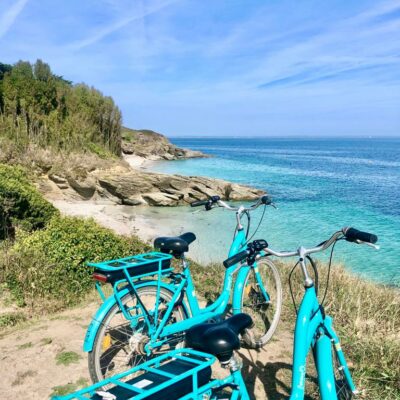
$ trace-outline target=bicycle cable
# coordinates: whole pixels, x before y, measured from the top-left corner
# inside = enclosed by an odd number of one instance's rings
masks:
[[[329,260],[327,277],[325,286],[325,290],[324,295],[320,304],[321,304],[321,308],[322,306],[323,308],[326,297],[328,289],[330,278],[331,267],[332,263],[334,250],[337,242],[343,239],[338,239],[333,243],[332,247]]]
[[[317,296],[318,295],[319,283],[319,277],[318,270],[314,261],[308,254],[306,257],[306,258],[310,263],[312,267],[314,274],[314,285],[316,292]]]
[[[251,237],[247,239],[246,244],[254,237],[260,227],[261,224],[264,218],[266,210],[266,205],[264,205],[264,208],[258,224],[255,230],[251,236]]]
[[[289,285],[290,293],[292,301],[295,310],[296,316],[298,312],[294,297],[292,285],[291,281],[292,277],[292,275],[295,269],[300,263],[298,260],[290,272],[289,275],[288,281]]]
[[[247,241],[247,239],[249,234],[251,222],[251,218],[250,214],[248,210],[246,210],[245,213],[247,217],[247,225],[246,235],[245,237]]]

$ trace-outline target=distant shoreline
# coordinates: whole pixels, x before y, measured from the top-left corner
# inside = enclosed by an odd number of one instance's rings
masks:
[[[400,140],[400,135],[396,136],[327,136],[323,137],[315,135],[291,136],[292,135],[286,136],[273,135],[257,136],[241,135],[237,136],[203,135],[184,136],[167,136],[168,140],[181,139],[222,139],[226,140],[231,139],[263,139],[284,140],[288,139],[292,140],[315,140],[320,140],[320,141],[336,139],[345,140],[394,140]]]

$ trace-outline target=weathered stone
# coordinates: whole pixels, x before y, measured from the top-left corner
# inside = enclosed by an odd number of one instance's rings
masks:
[[[96,190],[96,182],[94,178],[90,176],[89,176],[82,180],[82,181],[69,177],[67,180],[70,187],[74,189],[79,195],[86,199],[87,199],[91,198],[94,194]]]
[[[147,193],[142,196],[146,200],[149,205],[158,206],[175,206],[179,204],[179,200],[177,196],[171,195],[164,193],[158,192],[154,192],[156,193]]]
[[[125,128],[123,136],[126,140],[122,140],[122,152],[125,154],[134,154],[150,160],[169,160],[202,157],[206,157],[208,156],[198,151],[194,151],[186,149],[179,148],[171,143],[169,141],[165,136],[156,132],[149,130],[139,130],[127,129]]]
[[[69,184],[67,183],[57,183],[56,186],[57,184],[58,188],[63,190],[66,189],[70,188]]]
[[[64,189],[58,194],[64,197],[103,200],[110,202],[135,206],[145,204],[156,206],[171,206],[182,205],[214,195],[219,195],[222,199],[233,200],[250,200],[259,197],[264,192],[245,186],[231,183],[222,180],[203,177],[191,177],[179,175],[169,175],[157,173],[151,173],[131,168],[120,162],[107,169],[99,169],[85,174],[81,174],[81,178],[75,178],[69,177],[65,182],[57,177],[52,179],[52,185]],[[56,179],[59,183],[54,183]]]
[[[125,141],[122,141],[121,145],[121,149],[124,154],[134,154],[135,150],[133,144]]]
[[[67,179],[63,177],[61,177],[55,174],[51,174],[48,176],[50,180],[51,180],[57,184],[67,184]]]
[[[126,198],[122,199],[122,204],[126,205],[135,206],[145,204],[147,204],[145,200],[142,198],[136,198],[132,197],[134,198]]]
[[[185,194],[180,191],[173,189],[165,189],[164,192],[177,196],[179,200],[183,199],[185,195]]]

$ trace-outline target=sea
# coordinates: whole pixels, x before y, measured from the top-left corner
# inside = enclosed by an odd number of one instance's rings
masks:
[[[379,139],[375,138],[327,138],[323,139],[307,138],[171,138],[171,142],[180,147],[202,151],[212,157],[208,158],[154,162],[150,168],[154,171],[192,176],[197,175],[219,178],[263,189],[272,197],[278,209],[267,208],[264,219],[254,237],[266,239],[271,248],[278,250],[292,250],[300,246],[311,247],[329,238],[331,234],[345,226],[350,226],[378,235],[380,248],[376,250],[367,246],[341,242],[335,247],[334,262],[344,264],[348,270],[367,279],[390,285],[400,286],[400,138]],[[173,219],[181,231],[193,230],[199,239],[195,247],[196,258],[203,262],[222,261],[227,255],[235,225],[235,213],[220,209],[207,212],[198,212],[189,207],[158,209],[160,219]],[[262,211],[261,206],[252,216],[251,233],[257,227]],[[321,254],[322,262],[327,261],[329,253]]]

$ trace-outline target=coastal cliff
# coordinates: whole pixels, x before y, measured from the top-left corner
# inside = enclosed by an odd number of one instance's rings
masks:
[[[139,205],[162,206],[174,206],[188,204],[195,200],[203,199],[211,195],[218,195],[225,200],[250,200],[259,197],[263,191],[218,179],[191,176],[171,175],[147,172],[133,169],[123,163],[118,163],[110,168],[87,171],[85,175],[75,176],[71,174],[45,174],[41,176],[39,187],[42,193],[49,199],[80,200],[93,200],[135,206]]]
[[[207,155],[201,152],[188,149],[180,148],[174,145],[163,135],[154,131],[145,129],[140,130],[130,129],[123,126],[121,135],[122,137],[122,153],[128,155],[136,155],[149,160],[175,160],[191,158],[197,158],[208,157]]]
[[[38,184],[41,191],[49,199],[62,199],[68,201],[95,200],[128,205],[174,206],[186,204],[209,195],[218,195],[227,200],[250,200],[260,195],[262,191],[216,179],[152,173],[136,168],[127,158],[145,160],[174,160],[197,157],[206,157],[203,153],[177,147],[161,134],[150,130],[138,130],[122,127],[122,114],[112,98],[105,96],[97,90],[84,84],[75,84],[53,73],[48,64],[38,59],[35,64],[21,61],[13,65],[0,63],[0,163],[24,166]]]

